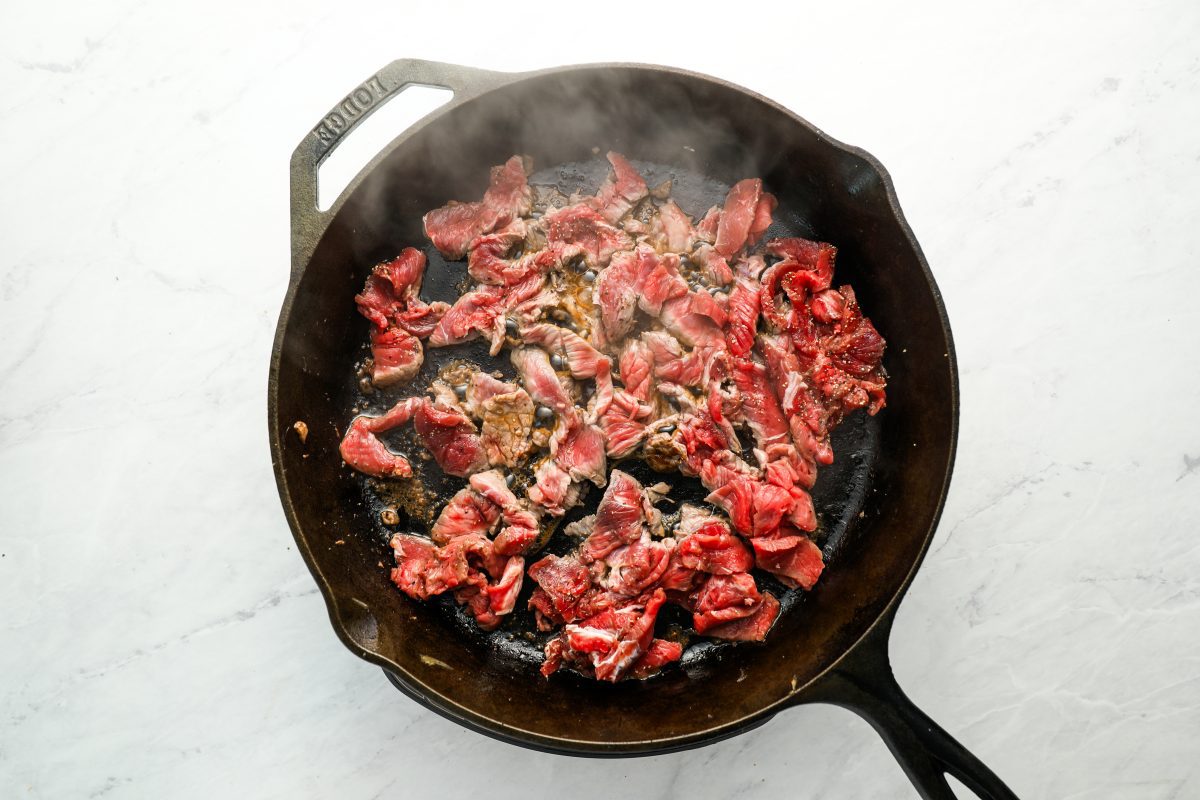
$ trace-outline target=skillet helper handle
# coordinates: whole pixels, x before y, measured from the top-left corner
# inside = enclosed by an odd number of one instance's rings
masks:
[[[924,800],[957,800],[945,777],[948,772],[983,800],[1019,800],[1000,778],[922,711],[905,695],[895,679],[888,655],[888,642],[894,615],[890,613],[829,675],[829,694],[816,700],[840,705],[860,715],[879,733]]]
[[[510,80],[510,75],[457,65],[416,59],[399,59],[385,66],[354,89],[319,121],[293,152],[290,165],[291,191],[292,263],[293,274],[306,261],[333,215],[318,208],[317,199],[319,166],[348,134],[368,116],[406,88],[415,85],[447,89],[455,95],[446,106],[454,105]]]

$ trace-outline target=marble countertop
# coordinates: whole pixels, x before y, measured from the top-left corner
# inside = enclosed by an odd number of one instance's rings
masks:
[[[0,795],[17,798],[256,797],[420,797],[449,786],[448,795],[527,799],[565,790],[575,797],[895,798],[916,796],[877,735],[851,713],[820,705],[787,712],[755,732],[697,751],[639,760],[582,761],[529,752],[470,733],[416,706],[337,641],[279,508],[266,442],[265,390],[269,350],[288,272],[288,156],[301,137],[349,89],[391,59],[410,55],[515,71],[585,61],[652,61],[704,71],[758,90],[883,161],[945,294],[962,368],[962,434],[950,501],[932,549],[899,613],[891,648],[898,678],[916,702],[998,772],[1022,798],[1167,800],[1200,796],[1200,414],[1200,223],[1200,6],[1185,0],[1109,7],[1021,2],[974,12],[959,3],[833,4],[783,14],[745,5],[727,19],[648,4],[600,10],[479,11],[453,2],[418,4],[313,3],[166,4],[116,0],[92,4],[23,4],[7,9],[0,43],[0,537]],[[521,43],[531,26],[574,32]]]

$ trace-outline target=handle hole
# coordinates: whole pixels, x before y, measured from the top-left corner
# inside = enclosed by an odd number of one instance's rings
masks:
[[[320,210],[325,211],[332,205],[363,167],[398,135],[423,117],[450,100],[454,93],[448,89],[411,84],[389,100],[363,120],[343,141],[339,142],[317,170],[317,203]]]
[[[965,786],[951,774],[947,773],[945,777],[954,795],[960,800],[975,800],[979,796]]]

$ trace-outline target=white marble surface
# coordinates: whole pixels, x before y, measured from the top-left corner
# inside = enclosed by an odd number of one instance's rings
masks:
[[[591,762],[529,753],[462,730],[408,701],[336,641],[278,506],[266,440],[265,389],[269,347],[288,272],[287,160],[296,142],[344,92],[394,57],[418,56],[513,70],[595,60],[649,60],[707,71],[761,91],[884,161],[944,291],[958,342],[963,381],[962,439],[950,502],[931,553],[900,612],[892,647],[897,675],[912,697],[1027,798],[1166,800],[1200,797],[1200,414],[1200,5],[1187,1],[1116,5],[1020,3],[969,12],[959,3],[824,4],[785,13],[743,3],[731,14],[666,12],[649,3],[576,13],[546,3],[532,7],[335,3],[148,3],[13,3],[0,30],[0,780],[2,797],[422,797],[449,783],[449,796],[540,797],[569,785],[571,797],[910,798],[913,792],[873,731],[847,712],[819,706],[789,712],[758,731],[700,751],[635,761]]]

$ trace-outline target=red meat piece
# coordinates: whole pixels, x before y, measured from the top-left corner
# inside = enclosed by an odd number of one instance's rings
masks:
[[[516,556],[509,558],[502,573],[494,584],[490,584],[486,590],[490,612],[497,616],[503,616],[513,612],[522,585],[524,573],[524,558]]]
[[[442,317],[450,307],[447,303],[440,301],[426,303],[414,296],[408,299],[406,308],[396,313],[394,318],[396,326],[421,339],[427,339],[436,328]]]
[[[495,538],[494,546],[496,554],[508,556],[524,553],[536,540],[540,532],[538,518],[533,512],[522,504],[509,488],[503,475],[497,470],[490,470],[472,475],[469,480],[470,486],[499,509],[503,520],[501,529]]]
[[[626,391],[635,398],[642,401],[649,401],[652,395],[653,356],[648,345],[640,339],[633,339],[626,342],[618,360],[620,377]]]
[[[535,482],[527,491],[528,498],[553,516],[560,516],[574,504],[575,493],[571,475],[552,458],[546,458],[534,471]]]
[[[773,388],[780,402],[781,409],[787,418],[794,445],[805,462],[803,467],[796,465],[799,476],[796,481],[809,488],[816,479],[816,463],[827,464],[832,463],[833,453],[829,443],[827,412],[806,380],[791,342],[783,336],[760,335],[757,345],[765,360]]]
[[[492,167],[490,185],[481,202],[463,203],[451,203],[426,214],[423,219],[425,232],[438,250],[447,258],[453,260],[461,259],[474,239],[508,223],[520,216],[527,215],[531,208],[532,194],[527,182],[523,158],[514,155],[503,166]]]
[[[622,252],[615,255],[609,267],[600,274],[594,290],[594,297],[600,309],[600,318],[607,341],[619,341],[633,328],[635,310],[639,307],[650,316],[657,316],[663,312],[665,304],[674,299],[686,296],[688,292],[687,283],[679,272],[679,257],[670,253],[661,256],[647,245],[639,245],[635,250]]]
[[[602,430],[594,425],[583,421],[576,410],[572,409],[571,413],[563,417],[555,436],[551,441],[551,451],[555,461],[561,469],[565,470],[573,481],[589,480],[597,486],[604,486],[606,482],[606,443]]]
[[[706,213],[696,227],[696,231],[698,238],[710,244],[715,242],[718,232],[720,222],[722,215],[722,209],[718,206],[713,206]]]
[[[594,615],[611,606],[611,598],[607,593],[593,586],[591,571],[573,555],[563,557],[548,555],[529,567],[528,575],[537,585],[528,604],[537,612],[540,630],[549,630],[557,625]]]
[[[557,413],[564,414],[574,407],[574,403],[550,363],[549,357],[544,350],[534,347],[523,347],[512,350],[510,359],[520,376],[526,390],[536,403],[549,407]]]
[[[558,326],[543,323],[526,327],[521,330],[521,339],[527,343],[538,345],[549,351],[562,354],[573,377],[578,378],[594,378],[611,367],[611,359],[594,348],[591,344],[574,332]]]
[[[593,292],[594,302],[598,305],[601,325],[606,340],[617,342],[632,330],[640,292],[639,281],[639,271],[636,255],[632,253],[624,253],[616,259],[597,278]]]
[[[688,292],[686,281],[679,272],[679,256],[673,253],[667,253],[660,256],[647,246],[640,244],[635,253],[638,268],[637,289],[637,302],[642,311],[652,316],[660,315],[665,303],[675,298],[685,296]]]
[[[759,202],[762,197],[762,180],[755,178],[740,181],[732,187],[727,196],[717,229],[715,248],[718,253],[727,258],[733,255],[745,245],[752,229],[759,220],[758,212]],[[769,225],[769,208],[766,213]]]
[[[391,539],[397,565],[391,572],[391,580],[410,597],[423,600],[457,586],[466,580],[468,567],[463,549],[457,549],[443,555],[430,541],[411,535],[399,534]]]
[[[665,542],[652,540],[647,532],[643,532],[639,539],[608,554],[605,559],[608,570],[604,586],[617,596],[635,597],[651,589],[666,571],[671,559],[672,547]]]
[[[562,661],[591,671],[596,679],[614,682],[620,680],[649,649],[653,638],[654,621],[666,597],[662,590],[655,590],[643,604],[635,603],[616,610],[607,610],[576,624],[568,624],[559,638],[566,646],[561,646],[560,655]],[[550,675],[558,666],[548,653],[547,661],[543,665],[543,674]]]
[[[660,671],[662,667],[681,658],[683,650],[682,645],[677,642],[660,639],[653,639],[646,651],[634,664],[625,677],[636,679],[643,679],[651,676]]]
[[[647,422],[653,417],[653,408],[640,402],[637,397],[624,390],[616,390],[607,409],[599,418],[599,424],[606,440],[606,451],[609,458],[622,458],[629,455],[641,444],[647,433]]]
[[[886,344],[870,320],[862,316],[853,289],[846,285],[837,290],[841,300],[841,312],[833,333],[825,341],[827,353],[836,366],[857,378],[877,377],[882,384],[880,365]]]
[[[366,280],[363,291],[354,298],[360,313],[374,323],[377,328],[385,329],[395,324],[396,317],[405,310],[409,301],[417,296],[419,291],[426,262],[425,255],[420,251],[411,247],[405,249],[394,259],[376,266]]]
[[[340,444],[339,451],[344,462],[357,471],[379,478],[408,477],[412,475],[411,464],[404,456],[390,451],[377,436],[407,423],[425,401],[421,398],[408,398],[402,400],[386,413],[380,417],[360,416],[355,418]]]
[[[631,543],[640,538],[643,524],[643,488],[637,480],[623,471],[614,469],[610,474],[607,488],[597,507],[595,526],[591,534],[580,547],[581,558],[586,563],[602,559],[618,547]]]
[[[414,248],[406,248],[396,259],[377,265],[365,281],[363,292],[355,297],[358,310],[373,323],[370,339],[373,358],[372,381],[382,389],[409,380],[418,372],[423,360],[423,350],[418,338],[429,335],[448,306],[443,303],[426,304],[417,298],[425,265],[425,255]]]
[[[778,204],[776,198],[771,193],[763,192],[755,208],[755,214],[747,235],[747,244],[754,245],[770,226],[772,221],[772,213]]]
[[[783,259],[775,266],[782,266],[781,276],[795,274],[789,283],[797,288],[802,287],[812,292],[818,292],[830,287],[837,250],[833,245],[822,242],[816,242],[797,237],[771,239],[766,243],[766,253]]]
[[[696,594],[693,607],[693,626],[698,634],[705,634],[710,628],[735,619],[740,619],[754,614],[762,602],[763,596],[759,591],[752,576],[746,573],[738,573],[729,575],[711,575]]]
[[[812,540],[793,529],[790,535],[757,538],[750,540],[755,552],[758,567],[774,574],[786,585],[809,590],[815,585],[824,568],[822,553]],[[785,525],[783,532],[789,530]]]
[[[724,334],[722,327],[727,320],[727,315],[707,292],[689,292],[663,303],[661,314],[661,319],[667,330],[683,343],[692,347],[702,346],[717,347],[724,347]]]
[[[480,283],[505,286],[520,282],[540,265],[549,267],[554,259],[550,258],[543,261],[527,258],[507,259],[513,248],[524,241],[527,231],[526,223],[521,219],[516,219],[501,229],[478,237],[472,241],[468,254],[468,273]]]
[[[752,614],[708,627],[706,635],[710,637],[733,641],[763,641],[778,616],[780,608],[778,600],[768,592],[764,592],[760,603]]]
[[[448,407],[441,399],[437,402],[426,400],[417,411],[414,417],[414,427],[425,448],[430,451],[440,468],[449,475],[465,477],[486,468],[488,464],[487,456],[475,426],[460,408]]]
[[[455,494],[442,510],[430,529],[430,536],[436,544],[445,544],[458,536],[467,535],[487,536],[491,532],[500,516],[500,507],[470,487],[464,487]]]
[[[742,540],[730,533],[727,527],[722,522],[700,532],[694,533],[684,538],[678,546],[680,564],[687,568],[713,574],[730,575],[741,572],[747,572],[755,566],[750,552]]]
[[[429,338],[429,346],[442,347],[461,343],[475,338],[481,332],[494,342],[503,340],[504,332],[503,309],[504,288],[496,286],[486,286],[462,294],[441,318]]]
[[[740,395],[743,416],[755,436],[759,448],[765,450],[770,444],[791,440],[788,423],[783,414],[764,365],[747,357],[733,360],[733,376]]]
[[[691,254],[690,260],[701,269],[701,274],[712,284],[718,286],[725,286],[733,281],[734,276],[726,258],[718,253],[711,244],[703,244]]]
[[[648,188],[643,178],[631,164],[621,154],[611,151],[606,155],[613,169],[590,203],[609,223],[617,223],[634,205],[647,196]]]
[[[728,324],[725,335],[729,352],[736,356],[744,356],[751,351],[755,343],[760,305],[759,289],[756,283],[740,276],[735,282],[728,301]]]

